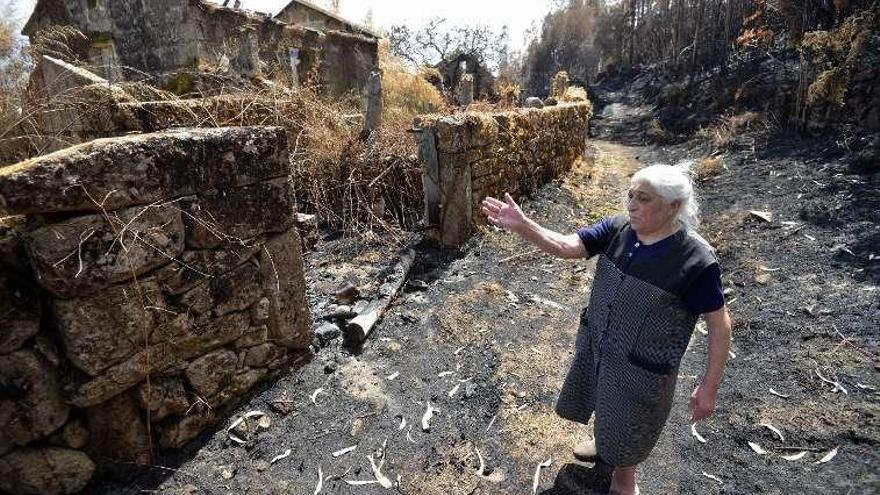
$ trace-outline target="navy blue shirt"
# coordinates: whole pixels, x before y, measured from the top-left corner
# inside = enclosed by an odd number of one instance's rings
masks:
[[[697,315],[714,311],[721,308],[724,304],[720,265],[712,263],[703,270],[690,286],[682,298],[687,309],[693,314]],[[587,251],[589,257],[606,251],[613,236],[619,230],[615,226],[614,217],[605,217],[592,226],[582,228],[577,232]],[[634,232],[630,231],[625,241],[627,244],[626,249],[630,257],[643,259],[658,258],[667,253],[674,243],[673,235],[650,245],[645,245],[639,242]],[[622,269],[626,274],[626,269],[622,267],[617,267]]]

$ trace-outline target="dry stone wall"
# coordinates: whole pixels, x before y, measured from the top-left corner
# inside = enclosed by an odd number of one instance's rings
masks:
[[[185,129],[96,140],[0,170],[0,418],[0,492],[54,494],[81,491],[95,471],[149,463],[156,448],[177,448],[187,443],[255,385],[305,358],[312,337],[291,181],[288,176],[286,133],[276,126],[203,129]]]
[[[568,171],[576,159],[584,153],[591,114],[589,102],[554,106],[541,109],[524,109],[495,113],[466,113],[454,116],[421,116],[416,119],[414,127],[421,129],[420,154],[424,167],[423,182],[425,194],[427,224],[437,227],[441,243],[452,246],[461,245],[470,237],[475,225],[485,222],[479,210],[482,199],[488,195],[500,196],[507,192],[515,196],[530,194],[543,184]]]

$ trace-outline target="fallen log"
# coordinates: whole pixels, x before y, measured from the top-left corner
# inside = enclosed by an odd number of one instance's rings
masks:
[[[380,288],[378,294],[356,317],[349,321],[344,330],[344,345],[348,347],[354,347],[364,342],[383,315],[405,281],[415,259],[415,250],[411,248],[402,252],[400,258],[389,274]]]

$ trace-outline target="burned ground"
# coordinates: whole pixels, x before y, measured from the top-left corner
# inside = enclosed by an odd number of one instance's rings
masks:
[[[272,421],[239,444],[222,427],[176,453],[165,454],[148,473],[136,479],[92,487],[95,493],[138,493],[143,489],[169,493],[314,493],[321,473],[323,493],[366,494],[386,492],[380,485],[348,485],[346,481],[376,479],[367,457],[384,458],[383,472],[402,494],[531,493],[536,466],[549,458],[554,462],[540,472],[539,494],[606,493],[610,469],[574,462],[569,448],[586,430],[559,419],[552,408],[573,351],[578,313],[587,301],[594,262],[552,260],[507,233],[485,228],[457,252],[421,244],[407,285],[362,349],[352,355],[332,339],[302,370],[273,383],[238,411],[263,410]],[[735,319],[733,351],[714,417],[696,426],[706,444],[692,436],[686,408],[688,397],[703,370],[707,338],[697,330],[681,366],[676,404],[656,451],[639,472],[642,493],[876,493],[880,486],[880,428],[878,422],[880,287],[879,177],[851,175],[834,145],[777,138],[753,149],[747,135],[721,159],[718,174],[700,182],[705,219],[702,231],[719,252],[730,309]],[[528,213],[549,227],[567,231],[619,210],[619,199],[631,172],[642,163],[706,157],[711,147],[695,140],[667,148],[636,144],[627,115],[639,114],[623,105],[595,123],[605,141],[593,141],[586,157],[567,175],[523,203]],[[323,242],[305,258],[316,321],[334,309],[327,306],[340,282],[351,281],[369,293],[371,279],[394,261],[390,249],[351,246],[340,240]],[[421,422],[429,403],[437,409],[426,433]],[[482,477],[477,476],[478,450],[487,465]],[[748,211],[772,212],[771,221],[766,222]],[[759,456],[747,442],[756,443],[768,453]],[[334,458],[332,453],[351,446],[357,449]],[[834,449],[838,454],[826,462],[816,463]],[[783,440],[761,423],[779,428]],[[780,457],[806,452],[798,461]]]

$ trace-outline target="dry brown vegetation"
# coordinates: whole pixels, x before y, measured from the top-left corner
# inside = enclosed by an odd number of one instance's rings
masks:
[[[760,113],[748,111],[738,114],[725,116],[720,118],[711,126],[698,130],[697,136],[711,141],[714,147],[718,150],[728,150],[734,145],[738,137],[744,133],[749,131],[764,130],[770,130],[772,126],[768,118],[764,115]]]

